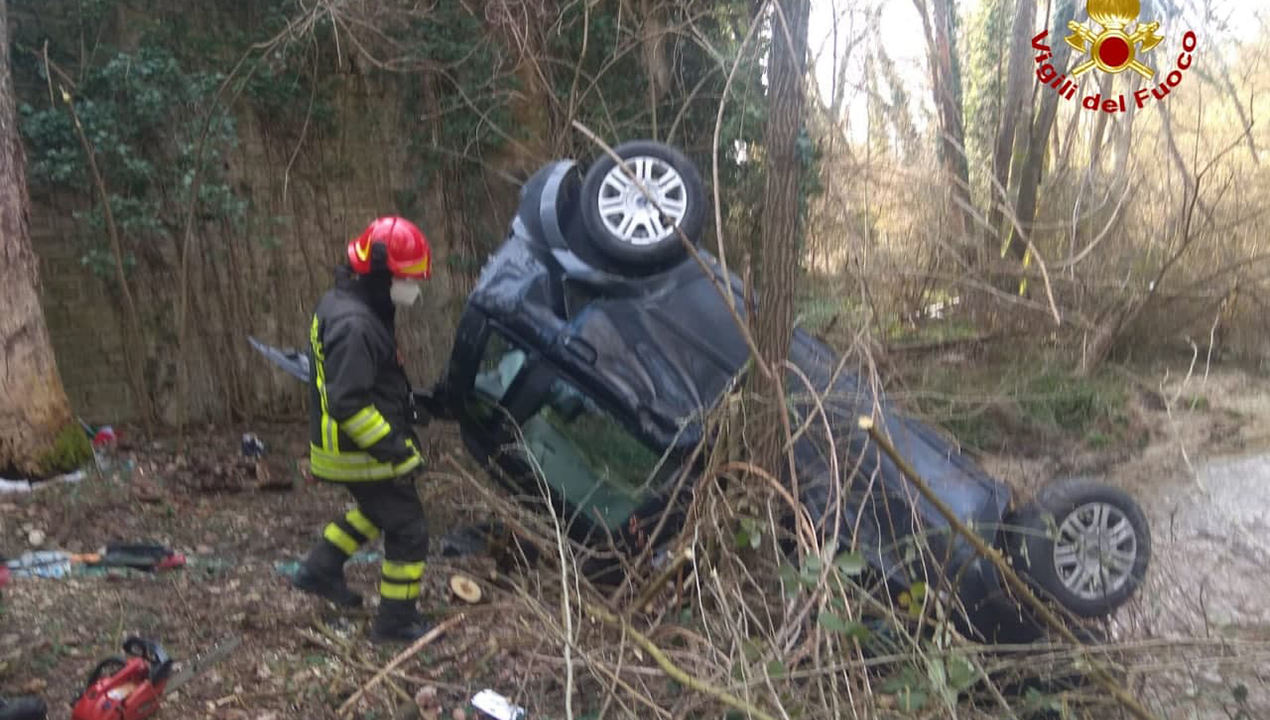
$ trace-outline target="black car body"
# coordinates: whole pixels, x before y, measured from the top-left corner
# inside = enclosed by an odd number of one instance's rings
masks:
[[[737,313],[745,316],[741,282],[704,249],[657,273],[633,277],[610,272],[567,235],[583,231],[577,216],[578,174],[573,162],[559,161],[542,168],[526,185],[509,236],[487,263],[461,317],[443,387],[469,452],[512,492],[528,498],[541,497],[543,484],[574,539],[587,544],[613,540],[629,551],[640,547],[667,506],[683,462],[703,438],[704,418],[745,370],[750,351],[722,292],[731,292]],[[997,570],[958,535],[857,425],[860,415],[878,418],[898,450],[963,520],[993,544],[1010,500],[1009,488],[980,469],[972,460],[930,428],[899,413],[861,381],[826,344],[799,329],[792,336],[789,360],[802,374],[790,372],[787,381],[795,426],[807,425],[795,444],[799,497],[817,523],[838,530],[840,547],[859,547],[871,566],[898,587],[928,578],[913,576],[921,558],[937,563],[939,576],[957,579],[957,594],[972,625],[986,635],[1019,634],[1017,606],[1005,600]],[[824,415],[819,414],[814,394],[823,398]],[[835,442],[823,429],[827,417]]]
[[[602,157],[583,175],[571,159],[546,164],[526,182],[506,240],[488,260],[461,314],[447,368],[437,385],[419,399],[437,415],[457,419],[466,448],[508,491],[533,507],[547,501],[577,543],[632,553],[665,547],[682,524],[684,500],[703,465],[706,418],[744,377],[751,353],[737,321],[746,319],[742,282],[704,249],[686,250],[701,235],[704,195],[692,165],[672,148],[638,140],[615,150],[634,170]],[[1052,484],[1019,508],[1008,486],[988,474],[954,443],[894,407],[826,344],[798,328],[791,337],[786,388],[794,433],[794,478],[786,471],[779,481],[793,489],[820,536],[859,553],[894,595],[920,582],[942,601],[963,632],[986,641],[1028,641],[1041,635],[1041,627],[1007,591],[997,569],[967,542],[859,426],[859,418],[868,416],[957,518],[989,544],[1005,551],[1037,588],[1078,616],[1103,617],[1127,600],[1142,582],[1150,552],[1149,529],[1137,503],[1119,490],[1084,480]],[[286,354],[252,340],[256,347],[298,377],[308,377],[300,355]],[[664,185],[678,188],[653,199],[678,212],[678,219],[649,213],[643,199]],[[645,230],[604,218],[606,211],[642,213]],[[614,190],[618,172],[645,180],[639,192]],[[668,174],[656,178],[651,168],[659,162]],[[672,224],[684,231],[676,238],[665,230]]]

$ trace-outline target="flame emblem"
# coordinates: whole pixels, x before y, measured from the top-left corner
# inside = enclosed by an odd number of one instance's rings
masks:
[[[1115,74],[1131,69],[1149,80],[1155,71],[1138,60],[1136,55],[1152,50],[1165,39],[1156,33],[1160,22],[1139,23],[1140,0],[1087,0],[1088,15],[1103,28],[1100,34],[1073,20],[1067,24],[1073,34],[1065,38],[1065,42],[1080,53],[1089,55],[1089,58],[1072,69],[1071,76],[1077,77],[1095,67],[1104,72]],[[1126,27],[1131,23],[1138,23],[1133,33],[1126,33]]]

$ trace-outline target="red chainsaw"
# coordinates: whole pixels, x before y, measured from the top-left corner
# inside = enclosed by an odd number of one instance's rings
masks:
[[[112,656],[101,661],[90,674],[86,687],[73,706],[72,720],[144,720],[154,715],[159,708],[161,696],[175,690],[237,647],[242,639],[235,637],[223,643],[204,657],[186,667],[176,676],[172,675],[174,664],[162,646],[155,642],[134,636],[127,638],[123,644],[124,656]]]

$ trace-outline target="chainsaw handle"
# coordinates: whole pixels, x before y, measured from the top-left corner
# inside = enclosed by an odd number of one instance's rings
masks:
[[[125,640],[123,648],[126,653],[145,659],[150,665],[149,680],[155,684],[167,679],[171,672],[173,663],[170,657],[159,643],[133,636]]]
[[[98,663],[89,675],[85,687],[86,690],[94,685],[104,677],[111,676],[120,671],[126,666],[127,660],[122,656],[111,656],[104,659]]]

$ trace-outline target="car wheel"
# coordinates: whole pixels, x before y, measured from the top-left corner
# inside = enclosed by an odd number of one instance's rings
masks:
[[[1151,540],[1148,522],[1140,507],[1129,495],[1118,489],[1088,479],[1071,479],[1054,482],[1044,487],[1033,501],[1014,514],[1010,522],[1014,539],[1010,546],[1016,568],[1020,569],[1043,591],[1077,616],[1091,618],[1108,615],[1127,601],[1143,582],[1150,558]]]
[[[705,191],[696,166],[679,151],[662,143],[650,141],[631,141],[613,149],[635,176],[635,180],[607,153],[603,153],[588,170],[583,183],[581,207],[586,235],[599,252],[623,270],[645,272],[682,260],[686,253],[676,227],[693,243],[698,243],[705,221]],[[653,201],[640,189],[643,184]]]

